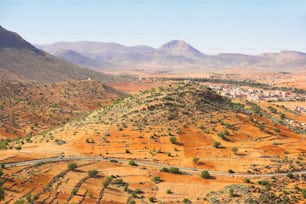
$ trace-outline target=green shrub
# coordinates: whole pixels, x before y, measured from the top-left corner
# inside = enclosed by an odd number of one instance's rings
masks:
[[[196,157],[195,156],[192,160],[194,164],[197,164],[200,159],[201,158]]]
[[[76,194],[78,190],[75,188],[73,188],[71,192],[72,195],[76,195]]]
[[[106,177],[105,178],[103,182],[104,189],[105,188],[107,188],[110,183],[111,183],[112,179],[113,178],[108,176]]]
[[[89,169],[88,174],[89,177],[93,177],[97,175],[98,173],[98,171],[96,170],[90,170]]]
[[[77,164],[73,163],[69,163],[67,166],[69,170],[75,170],[73,169],[77,168]]]
[[[153,179],[154,183],[157,184],[161,182],[160,177],[158,176],[154,176]]]
[[[0,187],[0,202],[2,199],[3,201],[5,197],[5,193],[2,187]]]
[[[201,177],[206,179],[209,178],[210,175],[208,171],[202,171],[201,173]]]
[[[294,177],[294,175],[292,173],[288,173],[287,176],[288,178],[293,179]]]
[[[169,139],[172,144],[176,144],[177,140],[176,137],[172,136],[171,135],[170,139]]]
[[[215,144],[213,145],[215,148],[219,148],[221,144],[221,143],[217,141],[213,143]]]
[[[137,166],[136,162],[133,160],[131,160],[127,163],[132,166]]]
[[[157,200],[156,199],[155,197],[149,197],[148,200],[153,203]]]
[[[302,189],[302,192],[303,198],[306,198],[306,189]]]

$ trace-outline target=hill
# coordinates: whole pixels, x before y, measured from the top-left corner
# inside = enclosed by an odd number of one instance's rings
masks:
[[[258,105],[247,101],[234,102],[217,94],[209,88],[196,83],[186,82],[152,89],[114,102],[110,105],[96,110],[91,113],[45,133],[31,136],[2,144],[7,150],[1,152],[0,158],[3,163],[47,157],[53,158],[34,162],[24,166],[14,166],[4,168],[4,177],[7,181],[3,185],[7,196],[4,201],[32,198],[40,202],[71,202],[86,203],[109,202],[124,203],[160,201],[164,203],[184,202],[205,203],[219,201],[224,204],[229,202],[246,203],[252,201],[270,200],[276,204],[287,200],[297,203],[303,201],[300,189],[306,188],[303,175],[291,174],[277,174],[281,172],[305,170],[305,151],[304,136],[293,131],[286,119],[296,119],[293,113],[273,104],[273,111],[265,104]],[[293,192],[290,198],[282,191]],[[33,186],[33,182],[39,185]]]
[[[50,82],[69,80],[85,79],[90,78],[103,81],[111,81],[121,77],[116,77],[86,69],[59,59],[35,47],[23,39],[22,37],[15,33],[7,30],[0,26],[0,68],[1,72],[0,76],[0,80],[10,81],[12,80],[27,81]]]
[[[267,172],[276,171],[274,164],[264,158],[274,157],[275,155],[284,156],[292,143],[304,137],[294,132],[286,119],[281,117],[282,112],[272,113],[268,109],[249,102],[235,104],[227,99],[220,96],[208,88],[197,84],[188,83],[168,86],[150,90],[138,95],[134,95],[105,108],[100,109],[81,119],[68,124],[50,133],[53,139],[63,140],[67,143],[61,147],[63,151],[67,145],[70,150],[87,155],[99,154],[123,158],[154,159],[171,164],[183,164],[188,167],[192,166],[192,158],[197,156],[201,158],[211,158],[202,166],[211,170],[215,168],[225,171],[229,168],[233,168],[237,171],[242,172],[254,169],[252,164],[258,157],[262,157],[261,162],[256,166],[257,171]],[[243,165],[229,167],[227,160],[232,156],[232,147],[238,147],[245,160],[241,161]],[[287,156],[293,157],[297,156],[306,149],[297,142],[296,150]],[[211,153],[212,148],[218,154],[213,157],[219,158],[218,161],[213,161]],[[214,142],[220,142],[223,148],[213,148]],[[43,136],[41,139],[51,141],[50,137]],[[269,169],[265,169],[266,161],[271,165]],[[125,149],[129,149],[133,153],[125,154]],[[171,142],[170,137],[175,137],[176,142]],[[237,161],[242,158],[238,156]]]
[[[18,82],[19,83],[0,82],[0,109],[1,113],[0,118],[0,138],[14,138],[21,136],[32,135],[66,123],[82,115],[87,112],[108,104],[127,95],[97,81],[85,81],[75,81],[52,83],[47,84],[45,83],[30,82],[26,83]]]
[[[198,50],[188,44],[184,41],[180,40],[173,40],[169,42],[168,42],[160,47],[158,50],[159,52],[171,55],[175,55],[189,57],[204,57],[205,55]]]

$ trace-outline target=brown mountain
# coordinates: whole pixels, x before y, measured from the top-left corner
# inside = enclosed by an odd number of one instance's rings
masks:
[[[224,53],[216,55],[208,55],[204,54],[184,41],[180,40],[173,40],[168,42],[156,49],[146,46],[135,46],[129,47],[113,43],[91,42],[86,41],[78,42],[60,42],[49,45],[37,46],[47,51],[56,55],[63,59],[76,64],[85,66],[84,62],[90,62],[89,67],[99,70],[118,71],[118,67],[123,72],[130,70],[140,70],[140,72],[177,74],[184,74],[201,73],[209,71],[237,69],[244,69],[268,71],[279,71],[292,72],[306,69],[306,54],[301,52],[293,51],[282,51],[279,53],[268,53],[257,55],[250,55],[235,53]],[[76,51],[81,57],[77,59],[75,54],[67,53],[63,56],[62,52]]]
[[[0,26],[0,72],[1,70],[0,80],[7,80],[5,81],[13,80],[32,81],[49,82],[76,79],[85,79],[90,78],[104,81],[115,80],[116,77],[100,73],[80,67],[74,64],[67,62],[36,48],[17,34],[7,30]]]

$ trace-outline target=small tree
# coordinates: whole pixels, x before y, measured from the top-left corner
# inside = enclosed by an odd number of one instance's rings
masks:
[[[238,150],[238,148],[236,147],[234,147],[231,149],[234,154],[236,155],[236,154]]]
[[[228,173],[236,173],[231,169],[230,170],[229,168]]]
[[[148,201],[149,200],[152,204],[153,203],[157,200],[156,199],[155,197],[149,197]]]
[[[197,157],[194,157],[192,161],[193,161],[194,164],[198,164],[198,161],[201,159]]]
[[[136,162],[133,160],[131,160],[127,163],[132,166],[137,166]]]
[[[294,177],[294,175],[292,173],[288,173],[287,176],[288,178],[293,179]]]
[[[306,189],[302,189],[302,192],[303,198],[306,198]]]
[[[0,201],[3,200],[4,200],[5,196],[5,195],[4,191],[2,187],[0,187]]]
[[[135,204],[136,202],[133,200],[131,200],[127,203],[131,204]]]
[[[154,183],[157,184],[161,182],[160,177],[158,176],[154,176],[153,179]]]
[[[78,190],[75,188],[73,188],[71,192],[72,195],[76,195],[76,194]]]
[[[246,183],[251,183],[251,180],[249,178],[245,178],[244,181]]]
[[[177,140],[176,137],[172,136],[170,137],[170,141],[172,144],[176,144]]]
[[[234,197],[234,190],[235,189],[231,188],[230,187],[229,192],[230,197]]]
[[[108,176],[106,177],[105,178],[103,182],[104,189],[105,188],[107,188],[110,183],[111,183],[112,179],[113,178]]]
[[[168,193],[166,194],[172,194],[172,192],[169,188],[166,192]]]
[[[128,186],[127,182],[124,186],[124,192],[127,192],[128,190]]]
[[[210,175],[208,171],[202,171],[201,173],[201,177],[206,179],[209,178]]]
[[[97,175],[98,173],[98,171],[96,170],[90,170],[89,169],[88,174],[89,177],[93,177]]]
[[[73,163],[69,163],[67,166],[69,170],[75,170],[73,169],[77,168],[77,164]]]
[[[191,202],[188,198],[184,198],[183,201],[183,203],[188,204],[192,203]]]
[[[213,145],[215,148],[219,148],[221,144],[221,143],[217,141],[213,143],[215,144]]]

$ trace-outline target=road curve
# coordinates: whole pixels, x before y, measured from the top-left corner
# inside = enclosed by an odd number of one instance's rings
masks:
[[[95,161],[110,161],[123,163],[127,163],[131,160],[117,158],[95,157],[75,156],[73,157],[54,157],[41,159],[18,162],[4,163],[5,168],[17,166],[33,165],[41,163],[55,162],[66,161],[80,160]],[[285,176],[289,173],[291,173],[295,175],[299,175],[306,174],[306,170],[303,170],[299,171],[291,172],[279,173],[259,174],[237,173],[232,173],[216,171],[209,171],[210,176],[211,175],[228,176],[234,177],[232,176],[239,177],[266,177],[281,176]],[[203,169],[191,168],[179,167],[156,163],[152,162],[142,161],[134,161],[139,165],[155,167],[164,168],[162,167],[168,168],[172,167],[179,168],[179,169],[184,172],[199,173],[204,170]]]

